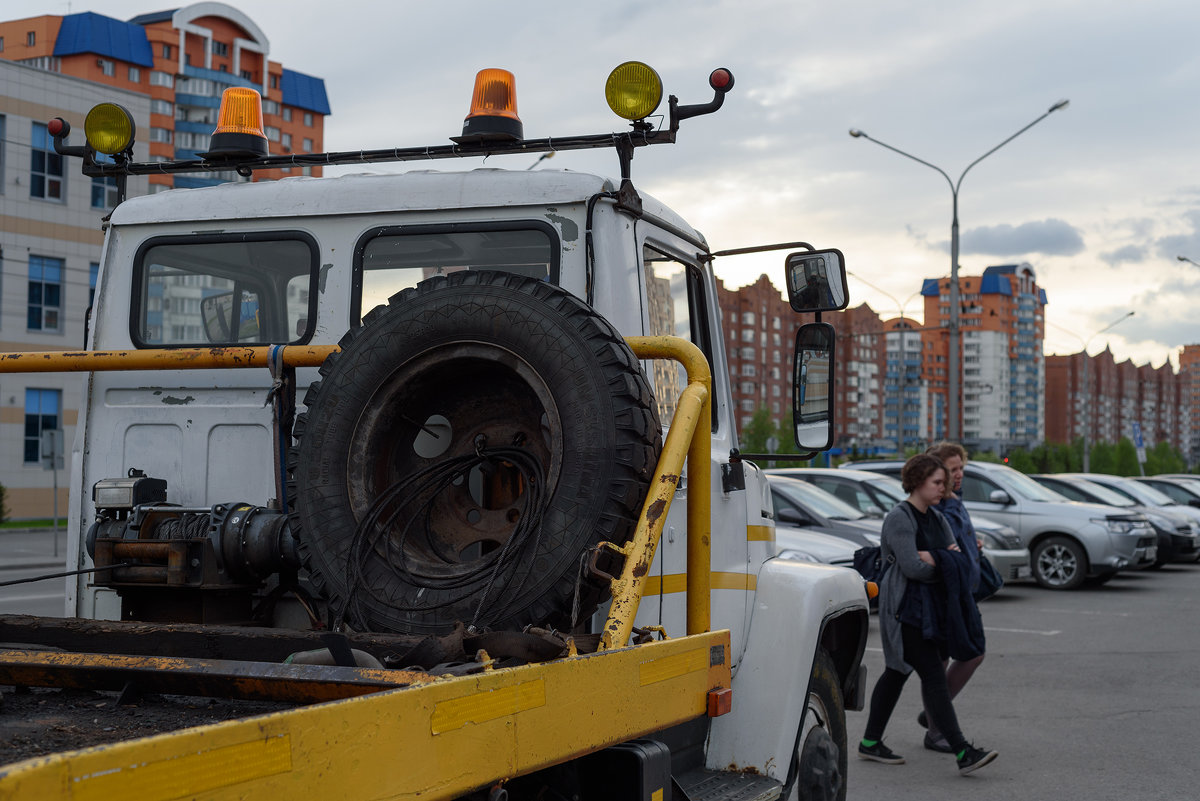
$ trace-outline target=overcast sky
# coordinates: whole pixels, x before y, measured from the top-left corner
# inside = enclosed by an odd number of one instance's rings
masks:
[[[612,66],[632,58],[652,64],[683,104],[708,101],[707,75],[717,65],[731,68],[737,83],[720,113],[683,122],[677,145],[639,150],[633,165],[638,188],[664,200],[702,231],[715,249],[800,239],[846,253],[853,304],[865,300],[886,318],[904,302],[919,317],[921,279],[949,274],[951,191],[945,177],[847,132],[852,127],[943,168],[955,180],[967,165],[1064,98],[1071,102],[971,169],[962,184],[959,207],[962,275],[978,275],[989,265],[1029,262],[1048,295],[1046,353],[1077,352],[1088,338],[1092,354],[1109,344],[1118,358],[1160,365],[1183,344],[1200,342],[1192,304],[1200,295],[1200,268],[1176,260],[1178,254],[1200,259],[1200,184],[1195,143],[1200,130],[1200,3],[1163,0],[800,3],[769,0],[624,2],[388,3],[243,0],[233,3],[269,37],[272,60],[324,79],[333,113],[326,123],[327,150],[440,144],[460,132],[476,70],[501,66],[516,73],[520,115],[528,138],[614,131],[624,125],[604,105],[603,83]],[[121,19],[170,6],[132,0],[36,3],[18,0],[5,17],[92,11]],[[764,271],[780,282],[782,255],[718,264],[718,274],[731,288],[751,282]],[[559,153],[543,167],[617,174],[616,156],[608,153]],[[503,157],[487,166],[524,168],[533,157]],[[1103,335],[1094,334],[1131,309],[1137,314]]]

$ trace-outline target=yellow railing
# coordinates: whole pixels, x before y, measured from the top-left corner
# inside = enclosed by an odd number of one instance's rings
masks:
[[[621,648],[627,643],[642,595],[642,589],[660,539],[666,516],[687,460],[687,634],[695,634],[710,630],[711,440],[711,371],[703,352],[693,344],[679,337],[629,337],[626,341],[641,359],[674,359],[687,370],[688,385],[681,394],[633,539],[622,547],[607,546],[625,557],[622,573],[611,582],[613,600],[602,635],[601,648]],[[30,352],[0,353],[0,373],[45,372],[79,372],[269,367],[273,345],[198,349]],[[281,346],[281,364],[292,367],[318,366],[339,347],[331,346]]]

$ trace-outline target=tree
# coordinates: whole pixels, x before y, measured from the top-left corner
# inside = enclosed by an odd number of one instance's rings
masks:
[[[1166,441],[1160,441],[1151,449],[1147,453],[1147,459],[1145,467],[1147,475],[1155,475],[1165,473],[1181,473],[1186,472],[1186,463],[1181,452]]]
[[[770,437],[776,434],[778,428],[775,422],[771,420],[769,410],[765,407],[760,407],[754,413],[750,422],[741,433],[741,447],[744,452],[753,453],[768,453],[767,442]]]
[[[1123,436],[1118,442],[1115,449],[1115,468],[1113,472],[1120,476],[1131,476],[1140,474],[1140,470],[1135,447],[1130,439]]]
[[[1116,474],[1116,463],[1115,448],[1112,444],[1105,442],[1096,442],[1090,448],[1089,455],[1091,472],[1099,473]]]
[[[1023,448],[1016,448],[1009,452],[1008,459],[1008,466],[1021,472],[1027,474],[1040,471],[1038,467],[1029,451]]]

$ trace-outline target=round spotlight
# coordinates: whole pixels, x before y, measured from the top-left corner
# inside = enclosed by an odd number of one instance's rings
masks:
[[[111,103],[102,103],[92,108],[86,116],[84,125],[85,137],[89,146],[95,151],[112,156],[125,151],[132,146],[136,129],[133,118],[129,111],[119,104]]]
[[[653,113],[660,104],[662,97],[662,82],[655,70],[642,62],[630,61],[617,66],[610,74],[605,85],[605,96],[609,106],[616,115],[628,120],[641,120]]]

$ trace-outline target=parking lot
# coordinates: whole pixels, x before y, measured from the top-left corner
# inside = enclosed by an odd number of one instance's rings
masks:
[[[921,799],[960,797],[978,801],[1022,799],[1099,800],[1197,798],[1195,739],[1200,702],[1200,565],[1169,565],[1158,571],[1122,573],[1107,584],[1068,592],[1045,591],[1028,581],[1004,587],[1000,595],[981,604],[988,640],[988,657],[955,704],[967,739],[1000,751],[998,761],[968,777],[958,776],[952,757],[924,750],[916,717],[920,709],[919,679],[912,675],[884,737],[889,747],[906,757],[907,764],[893,767],[850,757],[848,795],[852,801]],[[883,669],[875,618],[866,656],[870,687]],[[854,748],[866,724],[866,711],[848,713],[848,732]]]

